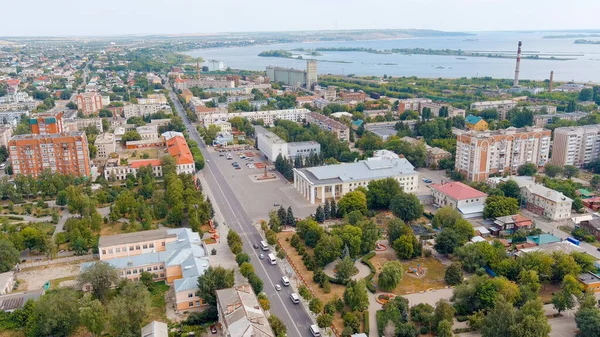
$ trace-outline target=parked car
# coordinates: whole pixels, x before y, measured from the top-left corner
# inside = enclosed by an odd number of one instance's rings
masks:
[[[260,260],[264,259],[264,254],[260,253],[262,254],[259,254],[259,259],[262,259]]]
[[[278,284],[276,284],[275,287],[276,290],[279,291],[281,290],[281,286]]]
[[[258,249],[259,247],[260,246],[256,243],[254,243],[253,246],[254,249]]]
[[[211,325],[210,328],[212,334],[216,334],[217,333],[217,329],[215,325]]]
[[[274,203],[273,205],[274,207],[278,207],[281,205],[278,203]]]

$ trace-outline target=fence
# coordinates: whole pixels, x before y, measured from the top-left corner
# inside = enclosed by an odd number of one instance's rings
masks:
[[[50,260],[50,259],[36,261],[21,263],[18,264],[18,267],[21,269],[58,264],[65,263],[80,261],[87,261],[96,259],[98,256],[96,253],[91,255],[72,256],[66,257],[58,258]]]

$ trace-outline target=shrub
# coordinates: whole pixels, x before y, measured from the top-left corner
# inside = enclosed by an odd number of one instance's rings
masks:
[[[312,298],[312,294],[308,288],[306,286],[302,285],[298,288],[298,291],[299,295],[307,301],[310,301]]]
[[[369,318],[369,311],[367,310],[363,312],[364,326],[364,331],[369,331],[369,323],[370,325]]]
[[[431,257],[432,255],[432,250],[428,249],[425,249],[424,252],[424,256],[427,257]]]
[[[250,262],[250,257],[248,254],[242,253],[240,253],[235,256],[236,263],[237,261],[238,266],[240,266],[245,262]]]
[[[300,238],[299,238],[298,234],[293,234],[290,241],[290,245],[295,248],[298,248],[300,242]]]
[[[230,247],[231,251],[234,255],[237,255],[241,253],[242,251],[242,244],[238,242],[234,242]]]

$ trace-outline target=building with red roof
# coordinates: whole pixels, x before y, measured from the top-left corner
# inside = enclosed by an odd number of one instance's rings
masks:
[[[191,174],[195,174],[195,164],[193,156],[184,137],[180,136],[176,136],[171,138],[166,141],[167,146],[167,150],[171,156],[175,158],[176,164],[177,174],[186,173]]]
[[[473,188],[460,182],[450,182],[446,183],[429,185],[434,204],[439,207],[450,206],[460,211],[464,218],[480,217],[483,216],[483,211],[485,204],[487,194]]]

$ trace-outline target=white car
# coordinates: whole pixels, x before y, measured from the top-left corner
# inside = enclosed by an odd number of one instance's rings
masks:
[[[281,286],[278,284],[276,284],[275,287],[276,290],[279,291],[281,290]]]

